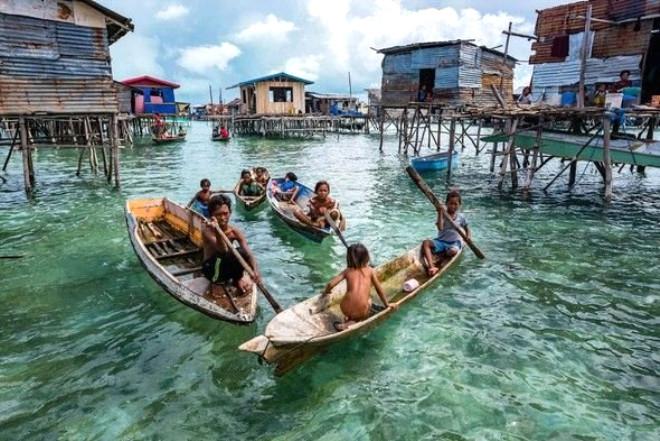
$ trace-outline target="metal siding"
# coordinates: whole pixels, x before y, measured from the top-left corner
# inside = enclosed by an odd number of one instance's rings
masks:
[[[113,113],[118,111],[117,95],[110,78],[102,78],[79,80],[51,79],[38,81],[0,76],[0,115],[10,115],[40,113]]]
[[[617,81],[620,71],[626,69],[631,71],[630,79],[633,81],[640,81],[640,71],[639,66],[641,59],[641,55],[635,55],[633,56],[624,56],[614,57],[607,59],[588,59],[585,71],[585,84],[589,85],[599,82],[613,82]],[[565,86],[576,85],[579,81],[580,62],[576,60],[562,63],[547,63],[534,65],[533,78],[533,84],[535,88],[539,88]]]
[[[455,64],[458,53],[457,46],[441,46],[439,47],[435,47],[419,49],[416,50],[411,53],[411,68],[416,70],[428,68],[435,68],[441,65]]]
[[[453,66],[449,67],[442,67],[436,68],[435,80],[434,89],[453,89],[458,87],[459,81],[459,66]]]
[[[410,71],[411,57],[409,52],[405,54],[386,55],[383,60],[382,66],[384,75],[389,74],[404,74]]]
[[[0,57],[7,58],[22,57],[55,59],[59,56],[56,39],[55,22],[8,15],[0,13]]]

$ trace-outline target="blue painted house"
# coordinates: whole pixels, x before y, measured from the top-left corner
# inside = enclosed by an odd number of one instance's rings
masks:
[[[150,114],[176,115],[177,111],[174,90],[180,87],[178,84],[146,75],[128,79],[120,82],[123,84],[132,88],[132,112],[137,115]]]

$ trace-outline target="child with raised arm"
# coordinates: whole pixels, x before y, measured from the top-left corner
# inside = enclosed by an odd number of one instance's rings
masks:
[[[284,181],[279,185],[273,180],[272,186],[272,190],[274,195],[277,200],[284,201],[294,202],[299,189],[297,182],[297,176],[292,172],[288,172],[285,176]]]
[[[463,246],[462,238],[450,222],[446,220],[440,211],[437,214],[436,225],[439,233],[437,238],[424,240],[422,244],[423,254],[427,263],[427,273],[430,277],[434,275],[440,270],[435,266],[434,255],[440,255],[444,253],[446,256],[451,257],[457,254]],[[459,191],[453,190],[446,195],[446,209],[447,213],[458,226],[463,229],[468,238],[471,235],[467,221],[463,215],[458,212],[462,202]]]
[[[329,281],[322,296],[330,294],[331,290],[343,280],[346,279],[346,292],[340,304],[341,311],[347,317],[345,322],[335,322],[334,326],[337,331],[343,331],[355,323],[366,319],[370,316],[371,302],[370,292],[372,284],[385,307],[394,307],[395,305],[389,303],[375,272],[369,265],[369,254],[367,248],[363,245],[358,243],[349,246],[347,252],[347,268],[341,273]]]

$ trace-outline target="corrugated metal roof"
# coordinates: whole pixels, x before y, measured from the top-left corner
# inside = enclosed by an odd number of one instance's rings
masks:
[[[227,89],[231,89],[237,87],[241,87],[245,85],[249,85],[260,82],[271,81],[280,81],[301,82],[307,85],[314,84],[312,81],[308,80],[283,72],[277,73],[249,80],[227,87]]]
[[[379,49],[376,52],[387,55],[408,52],[414,51],[420,49],[425,49],[458,45],[462,45],[463,47],[470,46],[477,47],[484,51],[488,51],[503,57],[503,53],[485,46],[479,46],[473,43],[472,40],[462,40],[459,39],[455,40],[440,41],[428,42],[421,42],[405,45]],[[507,54],[507,58],[513,62],[518,61],[513,57]]]

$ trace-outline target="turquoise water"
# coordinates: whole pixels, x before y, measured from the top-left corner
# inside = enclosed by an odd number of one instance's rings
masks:
[[[385,138],[385,154],[379,154],[377,136],[356,135],[313,140],[233,139],[229,144],[209,142],[210,126],[195,122],[185,143],[156,147],[146,144],[121,151],[123,188],[117,192],[89,172],[75,178],[75,151],[42,149],[35,156],[38,183],[34,202],[25,202],[19,156],[11,160],[7,183],[0,186],[0,255],[25,255],[17,260],[0,259],[0,431],[0,439],[283,439],[610,440],[654,440],[660,438],[660,279],[659,264],[660,172],[651,169],[645,179],[625,171],[615,175],[613,203],[603,206],[601,181],[591,168],[578,167],[580,185],[570,193],[561,179],[547,196],[540,191],[551,175],[540,175],[529,198],[506,190],[499,193],[487,167],[489,158],[466,148],[453,181],[463,192],[465,214],[487,259],[480,262],[467,249],[461,261],[444,278],[371,333],[335,346],[281,379],[252,355],[235,350],[240,343],[262,332],[273,313],[264,299],[255,325],[240,328],[207,318],[172,299],[143,271],[130,246],[123,217],[124,201],[133,197],[162,195],[187,203],[202,177],[210,177],[214,188],[231,188],[242,167],[265,164],[275,176],[293,169],[304,184],[327,178],[348,219],[347,240],[365,242],[377,264],[397,255],[434,233],[434,210],[402,170],[406,162],[396,154],[396,138]],[[316,293],[342,266],[345,250],[335,237],[318,246],[290,231],[265,207],[252,215],[235,211],[233,221],[244,230],[260,264],[265,281],[280,303],[288,307]],[[442,174],[424,175],[439,195],[448,189]]]

